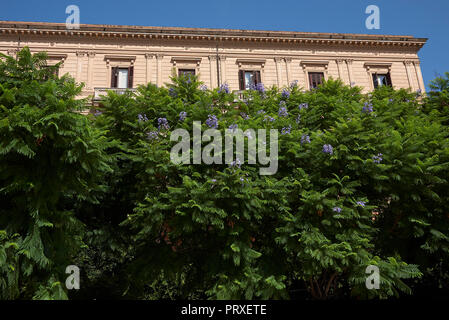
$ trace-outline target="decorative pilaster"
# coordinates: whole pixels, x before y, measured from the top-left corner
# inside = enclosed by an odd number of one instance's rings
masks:
[[[343,67],[345,62],[343,59],[336,59],[337,66],[338,70],[338,74],[341,81],[345,82],[344,79],[343,75],[344,75]]]
[[[348,72],[349,80],[350,85],[352,86],[352,83],[355,83],[354,79],[352,66],[353,64],[353,59],[346,59],[346,63]]]
[[[211,55],[209,56],[210,66],[210,83],[211,89],[216,87],[218,86],[217,81],[217,70],[216,62],[217,56],[215,55]]]
[[[157,78],[156,82],[158,87],[161,87],[162,85],[162,64],[163,54],[159,53],[154,56],[156,56],[157,66],[157,75],[156,73]]]
[[[88,62],[87,73],[88,73],[87,77],[87,88],[92,88],[93,82],[93,61],[96,53],[93,51],[91,51],[87,53],[88,58]]]
[[[146,62],[146,74],[145,78],[146,84],[150,83],[151,81],[151,70],[153,59],[155,56],[155,55],[151,53],[147,53],[145,54]]]
[[[287,57],[285,58],[284,58],[286,66],[287,76],[287,84],[291,84],[290,83],[292,80],[291,65],[292,59],[291,57]]]
[[[307,72],[307,68],[305,64],[302,65],[304,76],[305,91],[306,90],[310,90],[310,85]]]
[[[409,60],[405,60],[404,63],[406,71],[409,84],[409,87],[413,90],[414,90],[413,81],[411,74],[410,67],[412,63],[413,62]]]
[[[284,59],[280,57],[276,57],[274,58],[275,62],[277,75],[277,86],[280,87],[281,87],[282,83],[282,77],[281,68],[281,64]]]
[[[220,55],[219,57],[220,61],[220,65],[221,71],[220,73],[221,77],[221,83],[225,84],[227,80],[226,69],[226,57],[225,55]]]
[[[413,64],[414,64],[415,72],[417,77],[419,88],[423,94],[425,91],[425,87],[421,70],[420,66],[420,62],[418,61],[414,61]]]
[[[77,64],[75,78],[76,82],[81,82],[83,81],[82,76],[82,72],[84,56],[88,53],[84,51],[76,51],[77,60]]]

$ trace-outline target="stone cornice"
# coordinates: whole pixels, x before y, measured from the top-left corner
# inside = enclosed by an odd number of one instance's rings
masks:
[[[203,40],[272,43],[299,44],[324,45],[382,46],[402,46],[420,48],[426,43],[427,38],[417,38],[410,36],[377,35],[361,34],[322,33],[246,30],[191,28],[153,27],[101,25],[92,25],[82,24],[78,30],[67,30],[65,24],[59,23],[24,22],[0,21],[0,35],[34,35],[80,37],[97,38],[150,39],[183,40]]]

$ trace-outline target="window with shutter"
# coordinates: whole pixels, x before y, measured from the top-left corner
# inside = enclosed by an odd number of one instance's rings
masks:
[[[118,67],[112,67],[111,70],[111,88],[117,88],[118,80],[117,82],[118,76]]]
[[[320,72],[309,72],[309,84],[311,89],[316,88],[323,83],[324,77],[324,73]]]
[[[239,70],[239,84],[240,90],[247,90],[255,86],[256,84],[261,83],[261,75],[259,70]]]
[[[133,73],[134,67],[132,66],[131,65],[128,69],[128,80],[127,87],[129,88],[133,88]]]
[[[390,73],[383,74],[379,74],[376,73],[372,74],[373,82],[373,84],[375,89],[382,86],[392,86]]]

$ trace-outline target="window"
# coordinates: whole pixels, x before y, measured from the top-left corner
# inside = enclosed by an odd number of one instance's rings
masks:
[[[308,75],[309,75],[309,79],[310,89],[316,88],[323,83],[324,77],[324,73],[320,72],[309,72]]]
[[[375,89],[382,86],[391,86],[391,80],[390,73],[383,74],[379,74],[375,73],[373,75],[372,73],[373,80],[373,84]]]
[[[191,75],[195,75],[195,69],[178,69],[178,76],[185,75],[183,76]]]
[[[43,68],[50,69],[51,69],[51,73],[56,77],[54,78],[58,78],[59,76],[59,67],[46,65],[47,66],[43,66]],[[48,80],[48,77],[46,76],[43,78],[46,80]]]
[[[261,78],[260,71],[250,71],[240,70],[239,73],[239,84],[240,90],[247,90],[261,82]]]
[[[114,88],[132,88],[133,84],[133,68],[132,66],[127,68],[115,67],[112,68],[111,79],[111,87]]]

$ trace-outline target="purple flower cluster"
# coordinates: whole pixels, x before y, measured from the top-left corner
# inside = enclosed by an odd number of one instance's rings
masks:
[[[180,122],[184,121],[187,116],[187,112],[183,111],[181,113],[180,111],[179,117],[179,121],[182,121]]]
[[[147,139],[150,140],[154,140],[158,139],[158,132],[156,131],[150,131],[152,132],[148,132],[147,135]]]
[[[283,89],[282,93],[282,97],[285,98],[289,98],[290,95],[290,91],[286,89]]]
[[[281,107],[279,109],[278,113],[279,117],[288,117],[288,113],[287,109],[285,105],[286,105],[284,101],[281,101],[280,105]]]
[[[230,167],[234,168],[236,167],[240,168],[241,166],[241,162],[238,157],[237,159],[236,157],[236,160],[232,162],[231,161]]]
[[[362,112],[367,113],[369,113],[373,112],[373,107],[372,103],[365,102],[363,109],[362,107]]]
[[[299,103],[299,107],[298,105],[299,110],[306,109],[309,107],[308,103],[301,103],[300,105]]]
[[[208,89],[207,85],[204,85],[204,84],[200,86],[200,90],[204,91],[208,90]]]
[[[176,97],[177,95],[175,88],[171,87],[169,89],[169,95],[173,97]]]
[[[159,130],[163,129],[168,130],[170,128],[168,122],[166,118],[158,118],[158,128]]]
[[[340,213],[342,210],[342,208],[338,207],[334,207],[333,210],[335,212]]]
[[[357,201],[356,203],[358,206],[365,207],[365,202],[361,201]]]
[[[94,114],[95,118],[96,117],[102,114],[102,112],[98,110],[96,110],[96,112]]]
[[[287,127],[282,128],[281,133],[282,135],[289,134],[290,134],[291,130],[291,125],[290,125]]]
[[[230,92],[228,84],[225,83],[225,84],[220,85],[220,87],[218,91],[218,93],[222,93],[223,92],[228,94]]]
[[[207,121],[206,119],[206,123],[210,128],[214,128],[217,129],[218,127],[218,120],[216,116],[214,115],[209,115]]]
[[[333,154],[333,148],[330,144],[327,144],[323,145],[323,153],[327,153],[331,155]]]
[[[250,116],[243,112],[240,113],[240,114],[244,120],[249,120]]]
[[[229,129],[233,131],[234,133],[237,128],[238,130],[238,125],[237,124],[233,124],[229,126]]]
[[[147,114],[138,114],[138,121],[140,122],[144,122],[148,121],[148,119],[146,115]]]
[[[298,80],[294,80],[294,81],[290,83],[290,88],[292,89],[298,86]]]
[[[383,160],[382,155],[383,157],[382,153],[377,153],[379,154],[372,157],[372,158],[374,162],[375,163],[379,164]]]
[[[268,116],[267,115],[264,119],[264,121],[274,122],[275,120],[275,118]]]
[[[420,89],[419,88],[416,92],[416,97],[421,97],[422,95],[422,90]]]
[[[265,89],[263,83],[257,83],[255,87],[255,91],[256,90],[261,93],[265,93]]]
[[[296,121],[296,122],[298,125],[301,119],[301,115],[299,113],[298,115],[295,121]]]
[[[310,140],[310,136],[306,134],[304,134],[301,136],[301,140],[300,143],[303,144],[312,142]]]
[[[257,114],[263,114],[266,112],[264,110],[261,110],[257,111]]]

